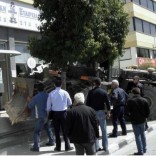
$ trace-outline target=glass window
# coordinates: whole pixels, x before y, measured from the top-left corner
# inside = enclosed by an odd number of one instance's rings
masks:
[[[146,34],[150,34],[150,23],[149,23],[145,21],[143,21],[143,25],[144,33]]]
[[[1,43],[0,41],[0,49],[6,49],[6,44],[5,43]]]
[[[145,6],[143,7],[147,8],[147,0],[140,0],[140,1],[141,6]]]
[[[15,56],[15,62],[18,63],[26,63],[28,58],[31,57],[30,52],[28,49],[28,48],[27,44],[15,44],[15,50],[19,51],[20,53],[21,51],[21,55]]]
[[[156,36],[156,26],[154,24],[150,24],[151,35],[154,36]]]
[[[22,53],[30,53],[29,49],[28,51],[28,46],[25,44],[15,44],[15,50],[16,50]]]
[[[153,2],[154,6],[154,10],[156,13],[156,2]]]
[[[137,56],[139,57],[150,58],[150,54],[149,49],[139,48],[137,48]]]
[[[153,5],[153,1],[151,0],[149,0],[147,1],[148,5],[148,9],[152,10],[153,12],[154,8]]]
[[[141,32],[143,32],[142,20],[135,18],[134,20],[135,30]]]
[[[153,58],[156,58],[156,50],[153,50]]]
[[[134,0],[132,1],[138,4],[140,4],[140,0]]]

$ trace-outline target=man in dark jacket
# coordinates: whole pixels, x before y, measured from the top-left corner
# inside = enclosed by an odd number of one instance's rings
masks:
[[[89,106],[95,110],[96,114],[96,116],[98,120],[102,133],[102,142],[103,150],[106,152],[108,152],[108,142],[106,122],[106,117],[108,116],[109,118],[110,114],[110,105],[109,98],[106,91],[105,90],[101,88],[101,80],[102,79],[98,78],[94,80],[94,85],[95,87],[90,91],[89,92],[87,98],[86,105]],[[96,145],[96,150],[98,151],[102,149],[99,146],[99,141],[97,138]],[[107,107],[107,111],[106,109],[105,107]]]
[[[132,89],[138,87],[140,90],[140,94],[143,98],[144,94],[144,88],[142,83],[140,83],[140,79],[139,76],[134,76],[133,79],[133,83],[129,83],[128,88],[127,86],[127,91],[126,91],[128,94],[131,93]]]
[[[74,105],[72,109],[68,111],[67,112],[66,124],[65,129],[66,133],[69,138],[71,143],[74,143],[76,151],[76,155],[84,155],[85,152],[85,150],[87,155],[92,155],[96,154],[95,144],[96,138],[98,138],[99,137],[98,124],[97,122],[95,113],[93,109],[85,105],[84,104],[84,94],[82,93],[76,93],[74,97],[75,101],[73,105]]]
[[[138,151],[137,153],[134,153],[134,155],[144,155],[142,154],[146,153],[146,139],[144,129],[145,131],[145,125],[144,127],[145,122],[148,117],[150,113],[148,102],[146,99],[140,96],[140,89],[137,87],[132,89],[132,93],[135,95],[132,98],[127,101],[127,110],[126,108],[128,115],[129,115],[131,120],[134,133],[137,147]]]
[[[111,101],[111,102],[113,106],[112,115],[113,130],[111,135],[109,136],[112,137],[117,137],[118,127],[118,120],[119,120],[121,127],[122,131],[122,135],[127,135],[126,125],[125,120],[125,105],[127,101],[128,97],[127,93],[121,88],[119,86],[119,82],[117,80],[113,80],[112,83]]]
[[[133,77],[133,83],[129,83],[128,87],[127,88],[127,92],[130,93],[132,92],[132,89],[138,87],[140,90],[140,94],[143,98],[144,96],[144,87],[142,83],[140,83],[140,77],[136,75],[136,76]],[[148,126],[147,121],[146,119],[145,126],[145,132],[148,128]]]

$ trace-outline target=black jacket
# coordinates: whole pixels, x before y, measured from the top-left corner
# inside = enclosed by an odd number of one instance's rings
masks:
[[[65,131],[70,140],[71,143],[88,143],[95,142],[96,138],[100,137],[99,136],[99,132],[98,125],[96,118],[95,111],[91,108],[81,103],[73,107],[72,108],[71,110],[67,111],[67,114],[65,127]]]
[[[128,94],[131,93],[132,89],[138,87],[140,90],[140,94],[143,98],[144,96],[144,88],[143,84],[139,82],[136,84],[134,82],[130,82],[128,85],[126,93],[127,91]]]
[[[146,120],[146,118],[148,118],[150,113],[149,104],[148,106],[148,101],[144,98],[139,95],[136,95],[134,96],[127,101],[126,113],[129,115],[131,120],[132,124],[140,124],[145,122]]]
[[[89,91],[86,102],[86,105],[91,107],[96,111],[101,110],[105,110],[105,104],[106,106],[108,111],[110,111],[110,103],[109,98],[106,91],[103,89],[99,87],[95,87],[95,88],[90,91]]]

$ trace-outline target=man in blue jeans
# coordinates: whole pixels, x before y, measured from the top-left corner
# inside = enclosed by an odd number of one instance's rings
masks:
[[[44,128],[47,134],[49,140],[46,144],[46,146],[54,146],[55,144],[55,138],[54,133],[52,129],[52,120],[47,119],[49,120],[44,124]]]
[[[106,120],[106,108],[104,107],[107,107],[107,115],[109,118],[110,114],[110,104],[108,96],[106,91],[100,87],[101,85],[101,80],[100,78],[96,78],[94,81],[94,85],[95,87],[90,91],[89,92],[87,97],[86,104],[87,105],[91,107],[95,110],[97,119],[101,129],[102,133],[102,142],[103,150],[106,152],[108,152],[108,139],[107,135]],[[97,138],[96,143],[96,150],[98,151],[102,149],[99,146],[99,141]]]
[[[48,122],[47,121],[47,117],[46,104],[48,96],[48,94],[44,92],[44,86],[42,83],[38,84],[37,89],[38,87],[38,92],[30,101],[28,105],[28,109],[29,108],[31,109],[32,117],[35,118],[35,126],[33,138],[34,142],[34,144],[32,148],[29,150],[39,152],[40,144],[39,146],[40,136],[41,131],[43,128],[44,127],[47,133],[49,138],[49,142],[48,143],[52,145],[53,143],[53,139],[51,135],[50,128],[50,126]]]
[[[138,152],[134,153],[134,155],[144,155],[142,154],[146,153],[146,141],[145,130],[145,126],[146,118],[148,118],[150,113],[149,105],[147,100],[144,98],[140,96],[140,89],[137,87],[132,89],[132,93],[135,95],[127,101],[127,107],[126,109],[127,113],[130,117],[130,118],[132,125],[135,137],[137,148]]]

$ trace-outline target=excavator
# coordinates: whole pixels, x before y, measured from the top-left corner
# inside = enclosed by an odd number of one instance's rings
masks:
[[[42,82],[45,86],[45,91],[48,93],[54,89],[54,81],[56,77],[61,75],[61,71],[50,70],[49,68],[43,65],[39,65],[39,67],[36,67],[32,75],[32,70],[27,70],[24,74],[18,73],[19,77],[15,78],[14,81],[15,87],[13,95],[10,101],[7,102],[4,107],[8,114],[10,118],[12,124],[19,123],[17,122],[28,120],[30,115],[30,111],[27,107],[27,97],[30,96],[32,97],[35,94],[38,82]],[[149,120],[153,120],[156,119],[156,84],[156,72],[153,70],[142,70],[133,68],[130,68],[126,69],[120,69],[120,70],[119,74],[114,77],[112,72],[112,79],[114,78],[119,80],[120,86],[122,89],[127,90],[128,85],[131,85],[134,76],[137,75],[140,77],[140,81],[144,84],[144,97],[148,100],[150,107],[151,112],[150,115]],[[96,71],[91,68],[79,66],[71,66],[66,72],[66,89],[69,93],[72,99],[73,99],[75,93],[79,92],[83,92],[86,98],[88,92],[93,86],[92,82],[97,76],[97,71]],[[109,94],[111,87],[111,83],[104,80],[106,74],[101,70],[99,76],[100,74],[102,81],[103,79],[102,86],[102,87],[108,91]],[[36,73],[37,69],[40,69],[40,71]]]

